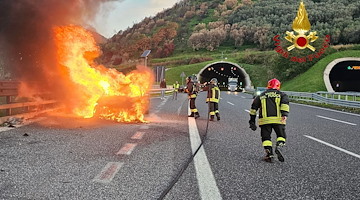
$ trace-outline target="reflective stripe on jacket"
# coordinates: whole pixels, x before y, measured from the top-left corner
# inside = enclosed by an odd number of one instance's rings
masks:
[[[174,91],[178,91],[179,87],[179,84],[173,84]]]
[[[282,119],[283,116],[288,116],[289,110],[289,101],[288,96],[284,93],[275,89],[268,89],[255,98],[251,106],[250,115],[256,115],[257,110],[259,109],[259,125],[270,124],[284,124],[287,122],[283,122]]]
[[[203,88],[204,91],[209,91],[207,95],[206,103],[207,102],[212,102],[219,103],[220,97],[220,89],[215,85],[209,85]]]
[[[196,89],[193,82],[188,82],[187,85],[186,92],[188,93],[188,97],[191,98],[195,98],[197,97],[196,93]]]

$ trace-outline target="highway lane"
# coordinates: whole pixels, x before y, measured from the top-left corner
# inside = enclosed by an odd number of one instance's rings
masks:
[[[308,138],[303,135],[312,136],[352,152],[359,156],[360,151],[357,147],[359,143],[358,134],[360,130],[358,125],[352,125],[316,117],[320,115],[341,120],[346,120],[354,124],[358,124],[359,116],[320,109],[299,105],[291,104],[291,112],[287,126],[288,140],[285,153],[286,159],[285,163],[276,162],[271,164],[260,161],[263,155],[259,130],[254,132],[249,129],[247,123],[249,117],[245,110],[249,110],[252,99],[250,95],[242,94],[237,94],[223,92],[220,107],[223,117],[221,121],[210,124],[209,138],[205,145],[206,152],[215,175],[217,183],[224,199],[343,199],[359,199],[359,183],[360,177],[358,167],[360,163],[358,158]]]
[[[48,117],[37,123],[0,132],[0,199],[156,199],[174,178],[191,154],[186,94],[179,94],[179,100],[152,98],[148,124],[121,124],[99,120],[87,120],[56,116]],[[222,99],[220,103],[221,121],[210,122],[204,149],[222,199],[359,199],[359,158],[304,136],[307,135],[337,146],[359,155],[359,116],[292,104],[287,127],[288,139],[285,155],[285,162],[267,163],[261,160],[264,154],[260,139],[260,130],[253,132],[248,127],[250,105],[252,101],[251,95],[222,92]],[[165,199],[201,199],[199,184],[203,184],[198,179],[193,161]],[[199,134],[203,136],[206,129],[207,106],[203,91],[196,101],[201,117],[196,122]],[[319,117],[318,116],[349,122],[357,125],[352,125]]]
[[[150,114],[147,118],[150,122],[146,124],[123,124],[93,119],[79,119],[66,116],[45,116],[43,120],[32,124],[0,132],[0,199],[156,199],[166,187],[183,162],[191,153],[189,146],[187,117],[175,114],[182,105],[181,100],[177,101],[178,106],[168,103],[168,100],[153,99]],[[197,195],[198,189],[194,187],[195,183],[190,180],[186,191],[193,191],[193,196]],[[125,148],[128,144],[137,144],[133,149]],[[187,101],[186,96],[182,96],[183,102]]]

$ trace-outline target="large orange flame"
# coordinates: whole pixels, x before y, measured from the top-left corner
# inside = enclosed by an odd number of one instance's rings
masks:
[[[120,122],[144,121],[144,114],[148,108],[149,99],[146,95],[150,88],[153,80],[152,73],[144,67],[140,68],[131,72],[127,76],[114,69],[107,68],[101,65],[95,64],[93,60],[99,55],[100,51],[91,33],[79,26],[70,25],[72,26],[63,26],[54,28],[55,41],[57,49],[57,58],[60,65],[64,68],[64,72],[74,84],[76,88],[67,88],[77,93],[73,95],[72,102],[76,102],[76,106],[72,105],[74,114],[87,118],[93,117],[95,115],[101,118],[113,120]]]

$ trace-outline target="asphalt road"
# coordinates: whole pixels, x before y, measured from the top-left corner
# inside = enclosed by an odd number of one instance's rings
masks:
[[[165,199],[348,199],[360,199],[360,151],[359,147],[360,115],[351,114],[295,104],[290,104],[290,114],[286,128],[288,137],[285,151],[285,162],[267,163],[261,160],[264,155],[260,137],[260,130],[253,131],[248,128],[249,111],[252,97],[246,94],[222,92],[220,106],[221,121],[209,122],[207,133],[207,105],[205,101],[205,93],[201,93],[196,102],[201,116],[196,122],[195,128],[188,116],[187,94],[179,94],[178,100],[156,98],[152,99],[150,113],[146,118],[149,123],[123,124],[93,119],[80,119],[58,114],[43,116],[25,125],[14,128],[1,128],[0,137],[0,199],[157,199],[173,180],[191,155],[196,143],[192,132],[196,130],[200,136],[207,136],[203,148],[183,173],[179,180],[165,197]]]

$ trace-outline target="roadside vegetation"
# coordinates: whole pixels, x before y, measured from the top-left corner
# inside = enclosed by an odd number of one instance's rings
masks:
[[[360,2],[356,0],[342,0],[334,1],[326,0],[304,1],[311,26],[311,31],[316,31],[319,38],[312,45],[318,50],[322,47],[325,35],[330,35],[330,46],[320,58],[315,58],[309,61],[299,63],[286,59],[276,52],[273,39],[274,35],[280,35],[282,48],[286,49],[290,44],[284,39],[286,31],[292,31],[292,23],[296,16],[300,1],[296,0],[181,0],[171,8],[164,10],[153,17],[149,17],[127,29],[119,32],[102,45],[103,56],[97,60],[106,66],[115,68],[126,73],[145,61],[139,57],[144,50],[152,50],[147,63],[149,67],[166,66],[166,81],[170,85],[177,81],[184,82],[180,76],[183,71],[186,76],[197,73],[208,64],[219,61],[233,62],[241,66],[249,75],[254,87],[266,86],[267,80],[277,77],[282,83],[282,90],[308,92],[326,91],[323,79],[323,70],[332,60],[343,57],[360,57]],[[290,56],[303,57],[313,53],[309,50],[303,50],[293,49]]]
[[[326,87],[325,86],[323,77],[323,73],[327,65],[334,60],[339,58],[348,57],[359,57],[360,55],[360,50],[348,50],[344,51],[341,51],[327,56],[323,58],[309,69],[305,72],[290,80],[283,83],[282,89],[285,90],[290,91],[309,92],[326,91]]]
[[[316,106],[326,108],[342,111],[347,112],[353,113],[360,114],[360,108],[355,108],[345,107],[334,105],[322,103],[306,101],[296,100],[292,100],[291,102],[304,104]]]
[[[247,51],[268,51],[274,48],[272,39],[276,34],[285,35],[285,31],[292,31],[292,23],[296,16],[300,1],[295,0],[205,0],[181,0],[171,8],[163,10],[153,17],[147,17],[125,30],[120,31],[102,45],[103,56],[97,60],[106,66],[116,68],[120,70],[134,67],[141,62],[140,54],[145,50],[151,50],[150,59],[165,58],[173,56],[177,57],[183,54],[201,54],[201,57],[207,57],[214,52],[220,53],[225,49],[231,51],[227,53]],[[331,35],[331,45],[360,43],[360,13],[360,2],[353,0],[341,0],[335,1],[323,0],[305,1],[306,7],[311,25],[311,29],[316,31],[319,36]],[[284,77],[293,78],[300,73],[295,69],[286,70]],[[153,63],[148,64],[153,67],[157,62]],[[321,36],[317,42],[321,44]],[[237,62],[241,63],[254,64],[245,62]]]

